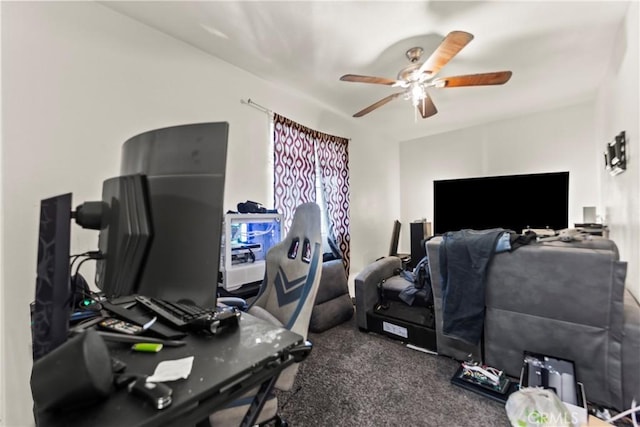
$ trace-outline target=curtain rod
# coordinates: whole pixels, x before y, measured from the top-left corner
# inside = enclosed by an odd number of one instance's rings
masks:
[[[273,111],[256,103],[249,98],[247,100],[241,99],[240,102],[247,105],[259,110],[271,116],[273,115]],[[340,138],[346,139],[346,140],[350,141],[353,139],[349,138],[339,137]]]
[[[248,105],[261,111],[267,114],[273,114],[273,111],[256,103],[249,98],[247,100],[241,99],[241,103]]]

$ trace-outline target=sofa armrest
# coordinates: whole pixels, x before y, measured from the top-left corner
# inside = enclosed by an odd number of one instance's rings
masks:
[[[390,256],[378,260],[370,264],[361,271],[355,278],[354,283],[355,287],[356,309],[356,318],[358,327],[367,330],[367,324],[366,315],[367,311],[372,309],[378,302],[379,296],[377,285],[383,280],[393,276],[396,270],[402,268],[402,263],[401,258]]]

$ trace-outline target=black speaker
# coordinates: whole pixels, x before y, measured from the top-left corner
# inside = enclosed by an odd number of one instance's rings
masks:
[[[411,258],[408,268],[412,270],[422,258],[426,257],[426,251],[422,241],[431,235],[431,223],[423,221],[410,222],[410,236]]]
[[[111,390],[113,379],[111,360],[106,343],[95,330],[88,330],[70,339],[34,363],[31,376],[31,387],[33,399],[38,412],[83,405],[96,401],[108,395]]]

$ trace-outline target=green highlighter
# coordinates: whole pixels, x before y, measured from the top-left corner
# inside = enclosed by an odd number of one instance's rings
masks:
[[[159,343],[136,343],[132,345],[132,349],[133,351],[158,353],[163,347],[163,344]]]

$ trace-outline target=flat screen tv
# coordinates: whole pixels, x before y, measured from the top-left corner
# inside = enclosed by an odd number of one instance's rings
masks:
[[[434,232],[437,234],[464,229],[474,229],[479,230],[499,227],[520,233],[527,228],[560,230],[568,227],[568,206],[569,172],[482,177],[477,178],[442,180],[434,181]]]

